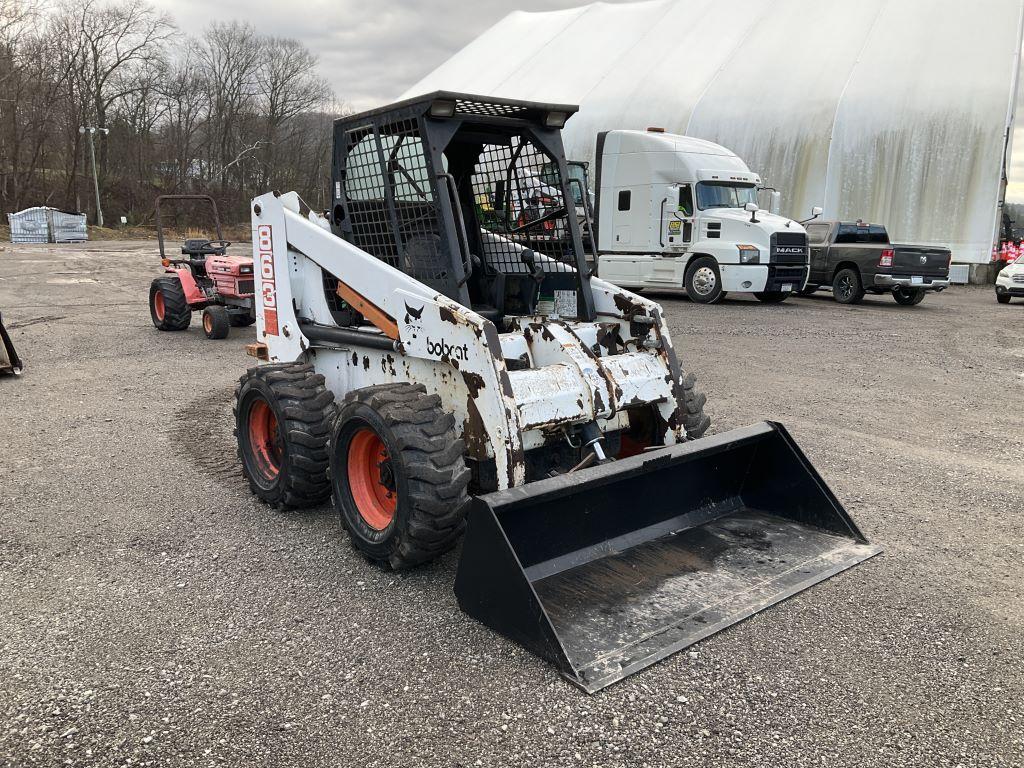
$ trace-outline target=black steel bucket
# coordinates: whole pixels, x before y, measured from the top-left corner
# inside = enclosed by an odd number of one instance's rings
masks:
[[[480,497],[473,502],[454,588],[461,608],[474,618],[557,665],[567,678],[591,693],[860,562],[881,551],[869,544],[782,425],[767,422]]]

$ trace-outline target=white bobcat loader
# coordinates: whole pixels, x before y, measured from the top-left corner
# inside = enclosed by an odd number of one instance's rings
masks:
[[[353,542],[368,557],[394,568],[411,567],[448,551],[466,530],[454,591],[468,614],[554,663],[571,680],[591,693],[876,553],[780,424],[763,423],[696,441],[710,425],[692,377],[683,374],[659,306],[592,276],[585,262],[575,208],[562,202],[517,211],[523,185],[545,168],[562,201],[572,201],[559,129],[577,108],[440,92],[335,121],[334,202],[327,219],[310,212],[294,194],[260,196],[252,204],[258,342],[248,350],[263,362],[240,379],[235,406],[240,457],[254,493],[277,507],[302,507],[332,499]]]

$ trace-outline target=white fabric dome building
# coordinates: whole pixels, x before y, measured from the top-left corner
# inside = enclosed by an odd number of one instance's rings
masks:
[[[564,129],[570,159],[592,160],[597,132],[608,129],[657,127],[726,145],[782,194],[782,213],[805,218],[813,205],[823,205],[826,218],[863,219],[886,224],[896,240],[951,246],[956,262],[988,263],[996,232],[1014,113],[1024,2],[1016,0],[861,0],[841,3],[812,0],[655,0],[624,4],[597,3],[560,12],[511,13],[405,92],[405,98],[440,89],[523,99],[580,104],[581,110]]]

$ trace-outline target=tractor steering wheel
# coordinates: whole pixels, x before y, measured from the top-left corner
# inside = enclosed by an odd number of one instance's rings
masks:
[[[219,249],[227,249],[231,245],[231,241],[223,240],[211,240],[206,242],[203,246],[204,251],[208,248],[214,249],[212,252]]]

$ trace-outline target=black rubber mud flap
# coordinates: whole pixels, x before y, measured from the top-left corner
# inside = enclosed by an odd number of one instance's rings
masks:
[[[2,321],[2,315],[0,315],[0,373],[9,373],[20,374],[24,366],[16,351],[12,340]]]
[[[877,554],[881,549],[870,545],[782,425],[766,422],[474,499],[454,587],[460,606],[466,613],[556,665],[568,679],[591,693]]]

